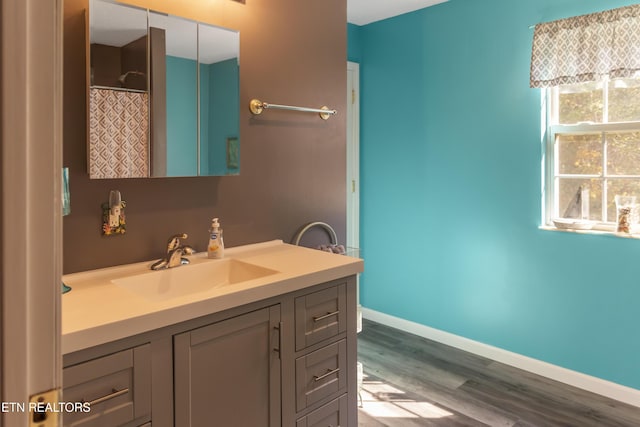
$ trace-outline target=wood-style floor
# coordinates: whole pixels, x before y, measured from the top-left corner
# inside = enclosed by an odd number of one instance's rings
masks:
[[[364,380],[361,395],[362,405],[359,411],[359,427],[465,426],[564,427],[592,427],[640,426],[640,408],[619,402],[438,343],[379,324],[365,320],[358,338],[358,360],[364,365]]]

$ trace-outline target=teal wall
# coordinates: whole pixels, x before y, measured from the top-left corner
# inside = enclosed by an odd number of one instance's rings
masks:
[[[636,266],[640,257],[640,241],[609,236],[593,236],[540,230],[541,184],[540,90],[528,88],[532,31],[529,26],[537,23],[632,4],[628,1],[571,0],[452,0],[436,6],[361,27],[348,26],[349,58],[359,58],[361,78],[361,246],[366,265],[361,284],[361,302],[365,307],[624,385],[640,389],[639,355],[640,283]]]
[[[166,68],[167,88],[167,176],[193,176],[197,170],[197,71],[195,61],[171,56],[166,56]]]
[[[360,27],[356,25],[348,23],[347,28],[347,37],[348,41],[347,52],[347,57],[348,61],[361,62],[362,58],[362,51],[361,34]]]
[[[200,175],[226,175],[239,173],[239,168],[227,168],[226,159],[226,141],[228,137],[239,137],[239,73],[237,58],[210,64],[200,64]],[[167,71],[167,134],[167,176],[194,176],[197,169],[197,86],[196,61],[167,55],[166,61]]]
[[[207,139],[208,151],[208,161],[212,174],[219,175],[235,174],[239,173],[239,168],[227,168],[226,151],[227,139],[232,137],[239,138],[239,79],[238,60],[234,58],[209,65],[209,97],[210,101],[209,112],[210,132]]]
[[[209,152],[209,142],[211,125],[210,122],[210,93],[211,69],[210,65],[204,64],[200,64],[200,95],[201,99],[200,112],[200,136],[201,140],[200,153],[200,171],[201,175],[209,175],[213,173],[210,169]]]

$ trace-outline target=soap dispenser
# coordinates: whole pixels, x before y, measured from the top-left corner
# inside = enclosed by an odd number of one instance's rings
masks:
[[[219,259],[223,258],[224,252],[224,245],[222,235],[222,230],[220,226],[218,218],[213,218],[209,232],[208,258],[213,259]]]

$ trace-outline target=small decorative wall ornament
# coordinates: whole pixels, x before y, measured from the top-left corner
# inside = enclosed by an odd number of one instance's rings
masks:
[[[102,204],[103,216],[102,234],[106,236],[121,234],[125,234],[126,230],[126,225],[124,209],[126,206],[126,202],[121,199],[120,191],[115,190],[110,190],[109,201]]]
[[[65,166],[62,170],[62,215],[65,216],[71,213],[70,197],[69,178],[69,169]]]

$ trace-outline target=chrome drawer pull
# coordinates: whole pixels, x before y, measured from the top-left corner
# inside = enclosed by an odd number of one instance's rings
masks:
[[[279,326],[274,326],[274,329],[278,331],[278,347],[273,349],[273,351],[275,351],[279,353],[279,355],[281,350],[282,336],[282,328],[283,322],[279,322],[278,325]]]
[[[95,399],[89,402],[88,401],[89,406],[92,406],[112,399],[117,397],[128,393],[129,392],[129,388],[125,388],[125,389],[119,391],[114,388],[113,387],[112,392],[112,393]],[[85,404],[85,402],[84,398],[80,401]]]
[[[318,322],[327,318],[338,315],[340,312],[339,310],[332,312],[326,312],[328,313],[322,316],[313,317],[313,321],[316,322]]]
[[[324,374],[319,376],[314,375],[313,377],[315,382],[319,381],[333,374],[335,374],[339,372],[341,368],[337,368],[332,370],[326,370],[328,371]]]

